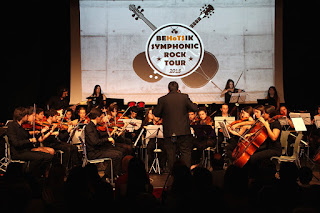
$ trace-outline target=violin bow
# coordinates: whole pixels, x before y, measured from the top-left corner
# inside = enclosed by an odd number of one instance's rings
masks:
[[[35,119],[36,109],[36,105],[34,102],[33,111],[33,117],[34,115],[33,120],[33,138],[35,138]],[[35,144],[33,143],[34,148],[35,146]]]
[[[234,86],[235,89],[240,79],[244,72],[243,70],[237,81],[235,85]]]
[[[105,105],[104,107],[104,113],[107,120],[106,122],[105,120],[106,129],[107,127],[107,132],[109,136],[110,137],[111,137],[110,132],[108,128],[107,123],[110,125],[110,122],[107,115]]]

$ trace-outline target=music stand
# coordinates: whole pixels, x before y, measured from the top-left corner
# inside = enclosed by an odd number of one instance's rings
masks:
[[[278,118],[278,122],[279,121],[281,126],[288,126],[289,124],[286,116]]]
[[[305,125],[312,125],[311,117],[310,113],[290,113],[290,117],[293,118],[302,118],[303,121]]]
[[[239,93],[233,93],[231,94],[230,103],[241,103],[245,102],[246,98],[246,94],[245,92],[241,92]]]
[[[150,174],[152,170],[153,169],[155,173],[161,174],[160,167],[160,165],[158,157],[158,153],[162,152],[162,150],[160,149],[158,149],[157,143],[157,139],[160,138],[164,138],[163,135],[163,126],[161,125],[148,125],[146,128],[146,137],[145,139],[155,138],[155,146],[156,146],[154,151],[155,155],[155,157],[149,171]]]
[[[305,125],[304,120],[300,117],[291,117],[292,121],[294,125],[295,131],[298,132],[303,131],[307,131],[307,129]]]
[[[127,131],[128,129],[128,132],[134,132],[134,130],[138,130],[141,126],[142,122],[142,120],[134,119],[119,119],[119,121],[121,121],[125,124],[126,128]],[[127,122],[128,124],[126,127]]]
[[[217,140],[218,141],[218,132],[219,128],[221,128],[220,124],[218,123],[222,122],[226,124],[230,124],[235,121],[235,117],[227,117],[217,116],[215,117],[214,118],[215,124],[215,128]],[[218,150],[218,143],[217,144],[217,152]]]
[[[214,135],[214,130],[211,125],[191,125],[191,126],[193,129],[196,136],[196,138],[207,138]],[[208,150],[208,167],[206,168],[211,168],[210,151],[212,150],[208,147],[209,148],[205,150]]]
[[[263,105],[264,106],[269,105],[269,103],[267,99],[257,99],[257,104],[259,105]]]
[[[227,129],[226,124],[223,122],[219,122],[219,124],[222,130],[224,137],[230,139],[230,135],[228,130]]]
[[[191,126],[193,129],[197,138],[201,138],[208,137],[214,135],[214,131],[212,127],[213,126],[207,125],[191,125]]]

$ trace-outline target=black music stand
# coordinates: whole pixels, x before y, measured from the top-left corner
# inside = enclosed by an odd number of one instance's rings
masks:
[[[214,135],[214,130],[211,125],[191,125],[191,126],[194,130],[196,137],[199,138],[213,137]]]
[[[155,156],[155,157],[149,171],[150,174],[152,170],[153,169],[155,173],[161,174],[160,167],[159,159],[157,154],[163,151],[160,149],[158,149],[157,143],[157,139],[160,138],[164,138],[163,135],[163,126],[161,125],[148,125],[146,129],[147,130],[146,134],[146,138],[145,139],[155,138],[155,146],[156,146],[154,150]]]
[[[211,125],[191,125],[192,129],[193,128],[196,138],[202,139],[205,138],[210,138],[208,137],[214,138],[215,132],[214,134],[214,130]],[[208,151],[208,164],[207,168],[210,169],[211,167],[210,151],[212,151],[212,150],[209,146],[206,150]],[[207,160],[203,161],[206,162],[206,161]],[[206,164],[205,162],[204,165]]]

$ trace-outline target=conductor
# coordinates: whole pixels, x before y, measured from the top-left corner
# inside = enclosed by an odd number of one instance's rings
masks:
[[[168,84],[169,93],[163,96],[158,99],[158,103],[154,111],[154,115],[163,119],[164,148],[165,148],[167,153],[167,157],[168,169],[171,170],[176,159],[176,152],[178,151],[181,155],[180,159],[190,168],[191,164],[192,138],[190,128],[190,123],[188,113],[190,111],[198,111],[198,106],[190,100],[189,96],[180,92],[178,82],[173,81]]]

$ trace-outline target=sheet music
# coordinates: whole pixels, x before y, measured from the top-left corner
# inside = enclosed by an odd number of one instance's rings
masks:
[[[312,125],[311,117],[310,113],[291,113],[289,114],[291,118],[297,118],[301,117],[302,118],[305,125]]]
[[[241,92],[239,93],[233,93],[231,94],[230,103],[241,103],[245,102],[246,98],[246,94],[245,92]]]
[[[214,118],[215,124],[215,128],[221,128],[219,122],[224,122],[228,125],[235,121],[235,117],[227,117],[217,116],[215,117]]]
[[[302,131],[307,131],[305,124],[302,118],[300,117],[296,118],[292,118],[292,121],[294,125],[295,129],[297,132]]]
[[[143,120],[133,119],[119,119],[119,121],[121,121],[125,123],[125,124],[128,123],[129,123],[126,128],[126,130],[128,130],[130,132],[134,132],[132,131],[137,130],[141,127],[142,121]]]

